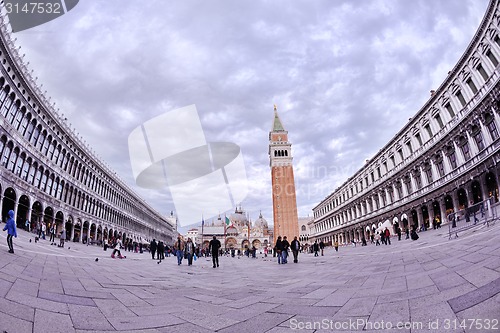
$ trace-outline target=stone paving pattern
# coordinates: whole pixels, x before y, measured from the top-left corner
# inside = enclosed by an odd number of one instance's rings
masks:
[[[421,233],[418,241],[392,239],[391,246],[341,247],[338,253],[329,247],[323,256],[315,257],[311,254],[300,254],[298,264],[278,265],[275,258],[220,258],[220,268],[213,269],[210,258],[199,258],[190,268],[185,260],[180,267],[172,256],[159,264],[147,254],[126,253],[127,259],[110,259],[111,250],[69,242],[64,249],[49,245],[49,241],[29,242],[34,236],[23,231],[14,239],[15,255],[7,252],[5,231],[0,235],[0,332],[14,333],[73,332],[143,332],[147,333],[174,332],[290,332],[302,327],[304,332],[354,332],[500,332],[500,224],[487,227],[482,225],[461,234],[458,239],[448,240],[447,227]],[[478,327],[489,319],[492,330]],[[395,328],[398,322],[406,324],[402,329]],[[459,326],[466,319],[467,329]]]

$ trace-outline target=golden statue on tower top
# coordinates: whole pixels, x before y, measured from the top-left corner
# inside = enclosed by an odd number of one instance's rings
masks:
[[[274,104],[274,111],[277,111],[277,106],[278,105]]]

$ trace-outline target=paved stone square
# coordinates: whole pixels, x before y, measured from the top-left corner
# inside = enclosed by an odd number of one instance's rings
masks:
[[[14,241],[15,255],[7,252],[5,231],[0,235],[0,332],[16,333],[33,332],[148,332],[287,332],[291,331],[316,332],[358,331],[383,332],[500,332],[500,223],[489,227],[480,226],[460,234],[458,239],[448,240],[447,227],[421,233],[418,241],[392,239],[391,246],[341,247],[338,253],[329,247],[323,256],[315,257],[311,254],[300,254],[298,264],[278,265],[274,258],[220,258],[220,268],[212,268],[211,259],[199,258],[190,268],[184,260],[180,267],[172,256],[159,264],[148,254],[126,253],[127,259],[111,259],[111,250],[69,242],[64,249],[51,246],[49,241],[29,242],[34,237],[22,230]]]

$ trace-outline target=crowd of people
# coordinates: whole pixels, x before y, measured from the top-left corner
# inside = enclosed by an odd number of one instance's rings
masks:
[[[178,265],[181,265],[183,260],[187,260],[187,265],[191,266],[198,257],[212,257],[213,268],[219,267],[219,256],[228,255],[235,257],[237,251],[238,257],[242,254],[241,250],[231,249],[223,249],[220,241],[214,235],[207,248],[202,248],[194,243],[190,237],[185,242],[180,235],[172,245],[167,245],[163,241],[154,239],[148,244],[143,244],[127,240],[124,244],[119,237],[106,239],[101,243],[105,251],[109,248],[113,249],[111,258],[126,258],[120,250],[143,253],[145,251],[149,251],[153,260],[160,262],[171,255],[176,256]],[[306,244],[302,246],[296,235],[290,243],[286,236],[278,236],[273,248],[264,247],[263,251],[266,258],[270,251],[273,257],[277,257],[278,264],[287,264],[290,250],[293,256],[293,262],[298,263],[299,252],[313,252],[315,257],[324,255],[325,243],[317,240],[310,246]],[[51,245],[55,245],[56,227],[54,223],[48,225],[48,233],[46,223],[37,223],[32,231],[30,221],[26,221],[25,227],[27,231],[36,234],[35,242],[40,239],[45,239],[48,234]],[[7,222],[3,230],[7,232],[7,241],[10,253],[14,253],[12,237],[17,237],[17,230],[12,209],[8,214]],[[381,231],[373,230],[370,235],[371,243],[377,246],[384,244],[391,245],[391,237],[394,236],[387,227]],[[404,230],[397,226],[394,231],[400,242],[403,231],[406,235],[406,239],[418,240],[417,226],[409,228],[406,223]],[[247,257],[257,258],[257,248],[253,246],[245,248],[244,253]],[[58,246],[63,248],[66,238],[66,231],[63,227],[59,236],[60,242]],[[361,241],[351,241],[355,247],[359,242],[363,246],[368,245],[363,234]],[[339,243],[335,241],[332,245],[337,253],[339,249]],[[435,220],[433,224],[435,229],[440,227],[440,220]],[[91,242],[86,240],[87,245]]]

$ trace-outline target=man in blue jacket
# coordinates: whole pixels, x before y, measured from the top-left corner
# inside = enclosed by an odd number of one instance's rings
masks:
[[[6,225],[3,229],[3,231],[7,230],[8,235],[7,238],[7,242],[9,249],[8,253],[14,253],[13,247],[13,243],[12,238],[13,236],[17,238],[17,234],[16,225],[14,218],[14,211],[10,209],[8,213],[9,217]]]

